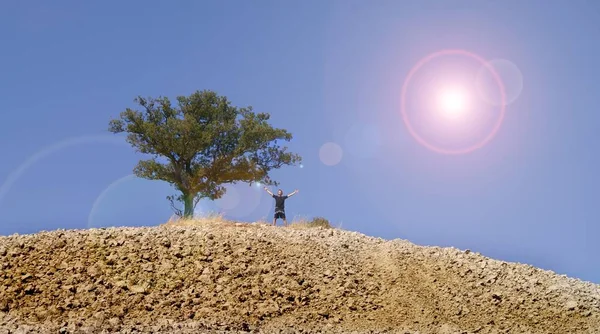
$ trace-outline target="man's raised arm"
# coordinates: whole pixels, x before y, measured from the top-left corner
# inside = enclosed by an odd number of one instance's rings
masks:
[[[295,190],[291,193],[286,196],[289,197],[290,197],[298,193],[299,192],[297,189]]]
[[[265,185],[264,189],[269,195],[273,196],[273,194]]]

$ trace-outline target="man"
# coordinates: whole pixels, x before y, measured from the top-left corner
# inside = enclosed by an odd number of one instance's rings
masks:
[[[275,195],[266,187],[264,187],[265,191],[271,195],[275,200],[275,210],[273,222],[273,226],[276,226],[277,219],[282,219],[284,222],[284,226],[287,226],[287,222],[285,212],[285,200],[299,192],[295,190],[291,193],[287,195],[283,195],[283,191],[279,188],[277,195]]]

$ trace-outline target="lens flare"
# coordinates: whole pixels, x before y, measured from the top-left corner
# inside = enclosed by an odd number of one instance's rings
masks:
[[[418,143],[435,152],[443,154],[466,154],[482,147],[491,141],[497,133],[504,119],[506,103],[506,96],[504,84],[501,78],[494,68],[487,61],[477,54],[462,49],[452,49],[435,52],[421,59],[409,72],[403,83],[401,95],[401,112],[404,123],[409,133]],[[453,55],[464,57],[477,63],[488,71],[499,92],[500,101],[499,110],[496,117],[492,118],[491,129],[487,130],[481,130],[479,125],[484,119],[492,114],[481,112],[471,105],[473,99],[466,88],[459,85],[445,85],[439,90],[437,86],[432,90],[427,92],[427,96],[434,99],[416,107],[417,114],[413,117],[409,117],[407,98],[409,97],[408,90],[415,76],[422,68],[433,60],[441,57]],[[481,133],[483,139],[473,144],[468,144],[461,148],[453,149],[445,148],[434,141],[426,139],[424,134],[437,133],[438,129],[433,127],[438,124],[449,125],[447,121],[441,121],[439,118],[456,120],[460,119],[467,122],[452,122],[458,125],[447,131],[456,138],[468,137],[472,133]],[[470,83],[463,77],[467,76],[456,71],[450,71],[452,76],[445,72],[446,76],[459,77],[458,81]],[[415,126],[414,121],[432,125],[418,132]],[[433,110],[427,104],[434,105]],[[476,85],[473,77],[472,84]]]
[[[343,155],[343,151],[341,147],[337,143],[331,142],[327,142],[321,146],[319,152],[319,156],[322,163],[327,166],[334,166],[340,163],[342,159]]]
[[[100,205],[104,199],[113,189],[126,182],[134,179],[137,177],[133,174],[131,174],[118,179],[105,188],[95,200],[88,216],[87,228],[98,227],[103,226],[103,225],[95,223],[95,219],[97,214],[98,209]]]
[[[241,201],[241,197],[239,192],[235,186],[228,186],[225,195],[216,201],[217,206],[221,209],[227,211],[231,211],[237,208]]]
[[[55,153],[72,146],[105,143],[109,144],[127,146],[127,143],[122,136],[106,135],[87,135],[85,136],[68,138],[68,139],[60,141],[46,147],[32,155],[14,170],[9,175],[5,182],[0,187],[0,202],[2,201],[12,187],[24,173],[29,168],[45,158]]]
[[[496,72],[501,77],[505,87],[506,97],[506,104],[509,105],[515,101],[521,94],[523,90],[523,75],[517,65],[510,61],[505,59],[495,59],[488,62],[488,64],[494,68]],[[501,105],[501,98],[499,92],[493,89],[489,89],[489,87],[494,86],[489,84],[495,80],[487,69],[482,66],[478,72],[476,78],[476,86],[478,93],[483,100],[488,103],[495,106]]]
[[[454,119],[464,115],[468,110],[468,99],[467,95],[464,90],[458,89],[446,89],[440,93],[438,100],[440,110],[443,114],[449,118]]]

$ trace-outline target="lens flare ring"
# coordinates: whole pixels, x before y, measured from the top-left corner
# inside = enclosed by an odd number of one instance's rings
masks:
[[[457,49],[449,49],[435,52],[423,58],[410,70],[403,84],[401,96],[401,110],[403,121],[412,137],[419,143],[429,149],[437,153],[453,155],[469,153],[482,147],[492,140],[497,133],[502,124],[505,115],[506,105],[506,94],[504,84],[500,76],[493,67],[487,61],[477,54],[465,50]],[[485,138],[479,142],[471,146],[462,149],[452,150],[438,147],[430,143],[418,134],[411,124],[406,108],[406,103],[407,91],[413,76],[426,64],[436,58],[449,55],[459,55],[468,57],[478,62],[489,71],[497,85],[501,96],[500,114],[493,128]]]
[[[125,182],[137,178],[133,173],[128,175],[120,178],[114,181],[105,188],[97,197],[94,201],[91,209],[88,215],[87,228],[94,228],[94,218],[99,206],[110,191]]]

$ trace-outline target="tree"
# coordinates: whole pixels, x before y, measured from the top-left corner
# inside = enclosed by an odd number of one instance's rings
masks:
[[[167,196],[176,215],[186,217],[192,216],[196,205],[201,198],[214,200],[222,197],[226,191],[224,185],[242,182],[251,184],[257,182],[275,186],[279,183],[271,179],[268,172],[286,165],[295,165],[301,161],[301,157],[280,146],[279,141],[290,141],[293,137],[288,131],[272,127],[268,122],[270,118],[269,113],[254,113],[251,106],[240,108],[233,106],[227,98],[212,91],[205,90],[195,92],[189,96],[179,96],[175,107],[167,97],[151,98],[137,97],[134,101],[143,108],[139,111],[128,108],[120,114],[120,118],[110,120],[109,131],[113,133],[127,132],[127,142],[135,148],[137,152],[154,156],[150,159],[140,161],[134,169],[134,174],[139,177],[152,180],[161,180],[169,183],[180,193],[176,196]],[[183,202],[184,210],[177,209],[174,200]]]

